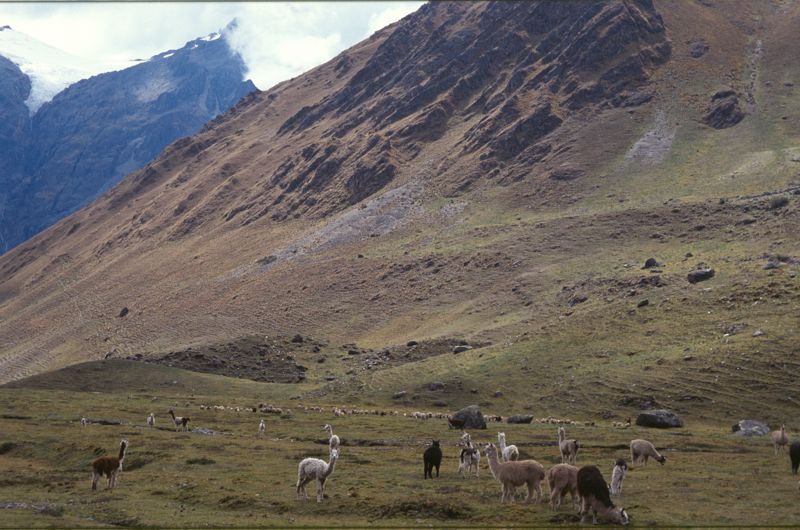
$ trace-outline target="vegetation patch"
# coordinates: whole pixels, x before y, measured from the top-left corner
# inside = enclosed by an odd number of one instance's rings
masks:
[[[215,460],[205,457],[199,457],[197,458],[186,459],[186,463],[190,465],[206,465],[215,464],[216,462]]]
[[[474,513],[474,509],[468,506],[453,503],[445,501],[406,501],[404,502],[384,505],[379,508],[379,516],[383,518],[404,517],[417,517],[441,519],[459,519],[470,518]]]

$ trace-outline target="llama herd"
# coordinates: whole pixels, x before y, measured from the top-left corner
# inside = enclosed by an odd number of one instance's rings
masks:
[[[625,510],[612,502],[611,497],[621,495],[623,482],[628,470],[628,463],[620,457],[613,464],[610,485],[606,482],[600,469],[593,465],[577,466],[578,453],[581,447],[577,439],[568,439],[565,428],[561,426],[557,428],[557,440],[561,461],[547,469],[534,459],[521,460],[519,447],[508,443],[504,432],[497,432],[497,443],[476,444],[465,430],[457,443],[460,448],[458,474],[463,477],[480,474],[481,447],[485,455],[490,473],[501,485],[500,503],[515,502],[516,488],[528,487],[524,502],[544,502],[541,483],[546,481],[550,491],[549,500],[550,509],[558,511],[568,493],[574,509],[579,502],[581,520],[585,522],[591,510],[593,523],[597,523],[599,518],[615,524],[628,524],[629,518]],[[307,500],[306,485],[315,481],[317,502],[323,502],[326,482],[333,473],[340,454],[341,439],[335,434],[330,423],[322,427],[328,438],[328,461],[317,458],[303,458],[298,465],[296,495],[298,499]],[[106,475],[109,489],[114,489],[130,444],[124,438],[120,443],[118,455],[99,457],[92,461],[92,476],[91,489],[96,491],[98,479]],[[800,441],[790,442],[783,424],[780,429],[770,434],[775,454],[788,448],[793,476],[797,475],[800,464]],[[649,440],[633,439],[629,446],[632,465],[646,465],[650,457],[664,466],[666,459]],[[443,455],[440,440],[433,440],[423,453],[424,479],[433,478],[434,467],[438,478]],[[189,417],[176,416],[173,410],[168,410],[177,431],[188,431]],[[266,426],[263,417],[259,422],[256,437],[265,436]],[[146,419],[147,426],[152,429],[155,425],[155,415],[151,412]],[[90,421],[81,417],[80,425],[85,427]]]

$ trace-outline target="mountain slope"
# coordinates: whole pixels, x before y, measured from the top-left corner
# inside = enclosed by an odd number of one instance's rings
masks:
[[[4,177],[6,184],[2,193],[4,223],[0,229],[4,249],[8,249],[80,207],[111,187],[125,175],[149,162],[168,144],[177,138],[197,131],[209,120],[229,108],[244,95],[255,89],[251,81],[241,81],[245,67],[240,57],[231,52],[225,39],[218,34],[188,42],[182,49],[165,52],[132,67],[102,74],[80,81],[58,70],[47,80],[37,76],[47,65],[46,59],[60,58],[39,49],[17,51],[9,56],[19,61],[34,92],[54,83],[69,85],[65,90],[38,98],[53,99],[40,106],[31,106],[28,97],[18,93],[2,112],[14,118],[7,126],[15,136],[6,140],[2,163],[15,165]],[[35,112],[30,119],[20,113],[23,102]],[[27,43],[32,39],[17,39]],[[4,30],[2,36],[13,31]]]
[[[247,97],[192,138],[175,141],[155,160],[87,207],[0,258],[0,366],[6,380],[102,356],[152,355],[211,345],[218,349],[243,336],[312,336],[332,362],[311,361],[302,389],[310,395],[379,401],[397,390],[415,391],[421,406],[438,400],[424,385],[435,378],[459,390],[452,400],[461,404],[502,387],[508,403],[529,403],[533,395],[550,411],[576,406],[587,414],[619,415],[650,399],[687,413],[717,417],[760,411],[774,389],[790,383],[787,375],[796,347],[792,316],[798,307],[796,190],[800,139],[794,120],[800,105],[793,83],[798,45],[786,36],[800,10],[792,4],[622,2],[432,3],[303,76]],[[454,356],[439,353],[411,361],[395,345],[440,336],[493,345]],[[746,115],[732,126],[717,130],[704,122],[717,93],[728,91]],[[685,281],[688,271],[705,264],[717,269],[714,279],[695,285]],[[352,343],[376,350],[362,358],[341,346]],[[752,392],[735,404],[729,389],[744,386]],[[663,264],[654,272],[640,268],[648,256]],[[737,322],[752,332],[722,337]],[[768,387],[751,387],[751,373],[760,373]],[[566,384],[574,398],[568,406],[559,397]],[[788,411],[789,401],[776,404],[775,415]]]

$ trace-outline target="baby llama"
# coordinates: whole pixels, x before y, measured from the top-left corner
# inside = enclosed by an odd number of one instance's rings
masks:
[[[168,413],[171,415],[177,431],[182,429],[188,431],[188,424],[191,418],[187,417],[176,416],[171,408]]]
[[[529,492],[524,502],[533,502],[535,493],[537,498],[541,498],[542,494],[541,487],[541,482],[544,478],[545,474],[543,466],[534,460],[529,460],[502,462],[498,460],[497,448],[492,444],[488,444],[485,450],[491,472],[494,478],[502,484],[501,502],[514,502],[514,496],[516,488],[526,483]]]
[[[576,463],[577,459],[577,455],[579,448],[579,444],[577,440],[571,439],[566,439],[565,429],[559,426],[558,431],[559,447],[562,459],[562,463]]]
[[[304,486],[313,480],[316,480],[317,488],[317,502],[321,503],[324,496],[324,488],[327,478],[333,473],[335,464],[338,457],[338,449],[331,449],[328,463],[316,458],[307,458],[301,461],[298,467],[298,479],[296,487],[296,493],[299,500],[302,491],[303,498],[307,500],[308,497]]]
[[[629,521],[628,515],[623,508],[616,507],[610,499],[608,487],[599,469],[594,465],[581,467],[577,473],[577,482],[578,494],[581,499],[581,507],[580,514],[583,522],[591,509],[593,513],[592,518],[593,524],[597,524],[598,515],[602,518],[612,523],[617,524],[627,525]]]
[[[781,429],[771,432],[771,438],[773,443],[775,455],[777,455],[779,448],[784,449],[788,445],[789,441],[787,434],[786,435],[785,425],[781,425]]]
[[[615,461],[611,477],[610,493],[612,496],[621,495],[622,483],[625,477],[627,470],[627,464],[625,460],[620,458]]]
[[[566,494],[570,493],[572,502],[574,507],[578,498],[577,489],[577,476],[578,468],[569,464],[562,463],[552,466],[547,473],[548,484],[550,489],[550,506],[552,510],[558,510]]]
[[[148,427],[152,429],[154,426],[155,421],[154,417],[154,413],[151,412],[147,418],[146,422],[147,422]]]
[[[649,457],[652,457],[661,464],[665,464],[666,458],[659,453],[651,442],[641,439],[636,439],[631,441],[630,446],[632,463],[635,465],[640,462],[646,465]]]
[[[328,433],[329,439],[329,449],[331,450],[338,449],[340,445],[340,439],[337,435],[333,434],[332,426],[329,424],[325,424],[323,428]]]
[[[516,445],[506,445],[506,438],[505,433],[499,431],[498,436],[498,446],[501,453],[504,461],[506,462],[519,459],[519,453],[518,449]]]
[[[263,417],[260,421],[258,428],[258,435],[260,436],[264,436],[266,427],[265,424]]]
[[[99,457],[92,462],[92,484],[91,489],[96,491],[98,479],[103,475],[107,475],[107,487],[112,490],[116,484],[116,480],[123,466],[123,463],[128,445],[128,441],[123,439],[120,444],[119,452],[117,457],[109,456]]]

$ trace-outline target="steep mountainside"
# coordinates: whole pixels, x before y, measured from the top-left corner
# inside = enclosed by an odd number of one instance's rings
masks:
[[[152,160],[164,147],[177,138],[196,132],[209,120],[229,108],[255,87],[250,81],[241,81],[245,68],[241,58],[231,52],[224,38],[214,35],[187,43],[183,48],[163,53],[130,68],[98,75],[71,85],[28,117],[26,105],[31,82],[15,65],[5,66],[14,74],[4,78],[0,92],[6,104],[1,111],[4,118],[3,151],[0,162],[8,171],[3,174],[3,189],[0,193],[0,204],[4,221],[0,227],[0,250],[7,250],[85,204],[115,184],[125,175]],[[34,79],[34,85],[43,83],[42,79]]]
[[[692,414],[721,416],[762,410],[770,389],[786,384],[796,345],[798,243],[797,176],[800,153],[797,42],[788,36],[800,17],[800,5],[780,2],[618,2],[430,3],[321,66],[265,92],[251,94],[194,136],[174,142],[156,160],[130,175],[95,202],[0,258],[0,372],[6,380],[92,358],[165,356],[169,352],[221,351],[244,337],[310,335],[324,355],[342,357],[341,363],[326,363],[310,350],[302,390],[318,398],[336,392],[339,399],[376,399],[398,389],[418,390],[419,406],[438,400],[424,385],[431,380],[446,382],[465,402],[503,382],[503,399],[522,404],[538,395],[541,407],[565,407],[558,394],[568,387],[572,406],[596,415],[655,402]],[[397,346],[413,339],[463,339],[486,346],[453,356],[439,351],[415,357]],[[716,269],[712,280],[689,284],[686,273],[704,265]],[[730,387],[750,389],[729,407]],[[659,266],[640,268],[652,256]]]

